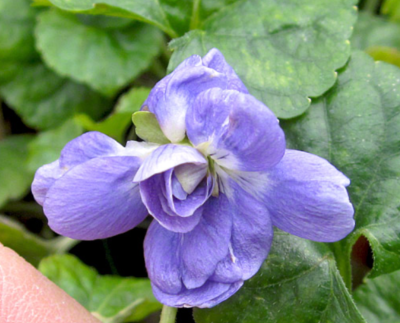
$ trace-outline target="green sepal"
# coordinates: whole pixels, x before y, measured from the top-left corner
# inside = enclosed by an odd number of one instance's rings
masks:
[[[132,115],[132,120],[136,128],[136,134],[141,138],[146,141],[161,144],[166,144],[171,143],[165,136],[161,129],[159,124],[154,114],[150,112],[146,111],[138,111]]]

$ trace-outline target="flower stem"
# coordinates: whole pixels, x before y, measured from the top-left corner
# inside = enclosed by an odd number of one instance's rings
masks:
[[[177,308],[171,307],[164,305],[162,310],[160,319],[160,323],[175,323],[176,316],[177,312]]]
[[[81,241],[77,240],[76,240],[61,236],[47,241],[48,244],[53,251],[58,254],[62,254],[66,253],[71,249],[77,244]]]
[[[1,108],[2,103],[0,99],[0,140],[4,138],[5,138],[6,134],[6,126],[5,121],[3,116],[2,107]]]

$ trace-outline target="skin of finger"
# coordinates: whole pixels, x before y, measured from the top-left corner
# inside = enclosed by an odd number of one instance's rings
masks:
[[[75,300],[49,280],[12,250],[0,244],[0,323],[97,323],[101,322],[95,318]]]

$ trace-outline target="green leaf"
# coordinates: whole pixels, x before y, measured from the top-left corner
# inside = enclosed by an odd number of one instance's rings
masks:
[[[137,321],[141,320],[151,313],[161,309],[161,304],[157,302],[152,294],[150,283],[149,279],[139,278],[124,278],[116,276],[101,276],[92,268],[85,265],[72,255],[65,255],[61,256],[53,256],[43,260],[39,266],[39,270],[46,276],[79,302],[95,316],[105,323],[113,323]]]
[[[109,101],[95,92],[84,86],[57,75],[47,68],[40,62],[28,63],[18,66],[16,73],[13,78],[0,87],[0,94],[8,105],[14,109],[22,118],[26,124],[32,127],[40,129],[46,129],[58,126],[77,113],[87,113],[96,119],[103,115],[110,105]]]
[[[340,170],[350,178],[351,184],[348,189],[355,211],[356,228],[346,239],[336,243],[336,254],[342,273],[349,272],[349,258],[353,244],[362,235],[367,238],[373,250],[374,264],[370,277],[374,277],[400,269],[400,194],[400,140],[400,69],[392,65],[380,62],[374,62],[367,54],[355,52],[346,68],[340,72],[337,85],[323,97],[315,101],[307,113],[295,120],[281,123],[284,129],[289,147],[307,151],[328,159]]]
[[[132,120],[136,128],[136,134],[141,138],[146,141],[154,143],[165,144],[171,143],[165,136],[161,129],[157,120],[154,114],[150,112],[146,111],[140,111],[133,114]]]
[[[113,114],[103,121],[97,123],[93,121],[90,117],[84,114],[77,115],[75,118],[75,122],[83,127],[86,131],[96,131],[101,132],[113,138],[119,142],[123,144],[123,139],[126,131],[131,123],[131,113],[119,113],[117,114]]]
[[[384,14],[389,15],[390,19],[394,21],[400,22],[400,1],[398,0],[385,0],[381,8],[381,12]]]
[[[160,4],[165,12],[168,19],[172,26],[180,37],[190,30],[197,29],[201,26],[202,22],[214,13],[222,9],[226,6],[240,0],[189,0],[185,1],[173,0],[160,0]]]
[[[301,323],[319,322],[324,323],[353,323],[364,322],[342,280],[336,266],[334,256],[326,245],[309,241],[279,231],[275,232],[274,241],[269,256],[257,274],[248,281],[244,285],[233,297],[211,309],[202,310],[196,309],[194,313],[195,321],[199,323],[257,323],[261,322],[266,323],[272,322]]]
[[[67,120],[64,124],[57,128],[46,131],[38,134],[35,138],[29,145],[28,167],[31,171],[35,171],[41,166],[52,162],[56,160],[60,157],[60,153],[64,146],[71,140],[77,137],[83,133],[83,128],[73,120]]]
[[[154,27],[125,19],[112,17],[99,17],[75,15],[55,10],[49,10],[39,15],[36,30],[37,46],[46,64],[51,67],[59,74],[89,85],[94,89],[108,96],[113,96],[149,66],[161,48],[162,36],[160,31]]]
[[[34,49],[34,38],[32,32],[35,22],[35,15],[38,10],[30,7],[30,0],[2,0],[0,4],[0,61],[9,60],[23,60],[29,58],[33,55],[36,55]]]
[[[174,38],[182,35],[189,31],[192,12],[193,10],[193,0],[180,1],[174,0],[160,0],[160,5],[176,34]]]
[[[201,28],[201,23],[214,13],[222,9],[226,6],[240,0],[188,0],[184,1],[174,0],[160,0],[160,3],[170,23],[180,37],[190,30]]]
[[[190,30],[197,29],[201,29],[202,22],[214,13],[233,3],[240,1],[241,0],[188,0],[184,1],[174,0],[160,0],[160,3],[171,25],[180,37]]]
[[[353,48],[365,50],[368,54],[376,60],[381,60],[395,65],[400,66],[400,25],[386,20],[380,17],[372,15],[368,13],[362,12],[360,14],[351,39],[352,46]]]
[[[380,46],[400,48],[400,25],[386,20],[380,17],[371,15],[371,14],[364,12],[360,12],[351,40],[352,47],[355,49],[365,50],[373,46]]]
[[[135,19],[151,24],[159,28],[169,35],[172,39],[184,34],[191,29],[194,29],[200,25],[200,22],[227,5],[239,0],[187,0],[183,1],[177,0],[137,0],[133,1],[125,0],[60,0],[33,0],[34,6],[55,6],[63,10],[78,13],[114,16]],[[192,22],[197,20],[196,24]]]
[[[0,214],[0,241],[3,245],[12,249],[33,265],[37,267],[41,259],[55,253],[63,253],[67,251],[78,243],[78,241],[65,237],[59,237],[47,240],[45,240],[31,233],[27,230],[18,222]]]
[[[133,88],[129,91],[120,97],[119,101],[118,101],[113,113],[108,116],[105,120],[96,123],[88,116],[83,114],[75,116],[75,121],[88,131],[99,131],[115,139],[125,145],[124,138],[127,130],[131,124],[132,120],[132,113],[139,111],[141,106],[147,97],[151,89],[142,87],[144,88]]]
[[[400,300],[398,296],[398,292],[400,288],[400,271],[397,271],[390,274],[384,275],[374,279],[367,279],[364,285],[357,288],[354,293],[354,299],[360,311],[366,319],[368,323],[395,323],[400,322]]]
[[[208,18],[203,24],[203,31],[193,31],[170,43],[170,48],[174,50],[169,67],[170,71],[186,58],[194,54],[204,55],[213,47],[220,49],[226,58],[227,62],[233,67],[252,94],[261,100],[281,118],[291,118],[304,112],[310,105],[309,97],[318,97],[335,84],[336,76],[335,71],[346,63],[350,53],[349,37],[356,18],[355,0],[336,1],[324,0],[319,1],[303,0],[300,6],[298,0],[276,1],[253,0],[255,1],[239,1],[224,8]]]
[[[366,51],[374,60],[379,61],[383,61],[397,66],[400,67],[400,52],[398,49],[389,47],[379,46],[375,46],[368,48]]]
[[[51,0],[44,2],[41,0],[33,0],[38,5],[47,5],[50,3],[58,8],[76,13],[100,15],[98,14],[135,19],[146,22],[158,27],[172,37],[177,37],[176,33],[171,26],[163,9],[158,0],[137,0],[133,1],[129,0]]]
[[[149,95],[151,89],[146,87],[140,87],[138,88],[133,88],[129,91],[122,95],[117,103],[116,109],[116,113],[128,113],[132,114],[135,112],[139,111],[142,105]]]
[[[34,45],[34,39],[32,31],[34,29],[35,21],[35,17],[38,10],[30,7],[30,0],[2,0],[0,4],[0,85],[5,82],[7,82],[17,74],[20,67],[27,60],[37,59],[38,55],[35,50]]]
[[[16,251],[19,255],[23,257],[29,262],[35,266],[37,266],[42,258],[49,256],[53,251],[50,247],[48,243],[44,240],[27,231],[22,225],[17,222],[10,219],[4,216],[0,215],[0,242],[4,245]]]
[[[77,112],[84,112],[96,119],[103,115],[109,106],[108,100],[86,87],[59,76],[43,65],[34,47],[33,29],[35,22],[36,15],[39,10],[30,7],[30,0],[3,0],[0,5],[0,94],[9,107],[15,110],[22,118],[26,124],[34,128],[43,129],[51,128],[59,125]]]
[[[28,135],[18,135],[9,137],[0,141],[0,176],[1,180],[0,191],[0,206],[4,205],[5,201],[18,199],[24,196],[28,192],[33,176],[33,172],[29,171],[26,164],[28,155],[28,144],[32,141],[32,136]]]
[[[33,1],[32,5],[33,7],[40,6],[50,6],[53,4],[48,0],[31,0]]]

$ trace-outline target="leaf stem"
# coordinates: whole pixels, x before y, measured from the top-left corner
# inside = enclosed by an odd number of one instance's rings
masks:
[[[351,293],[352,289],[352,275],[351,271],[350,258],[347,254],[344,249],[345,246],[340,242],[342,241],[339,241],[332,244],[337,264],[338,269],[349,292]]]
[[[199,22],[199,11],[201,0],[194,0],[193,3],[192,15],[190,25],[190,30],[193,30],[198,28]]]
[[[161,29],[172,39],[178,38],[179,36],[172,28],[169,28],[165,29]]]
[[[161,313],[160,322],[158,323],[175,323],[177,311],[177,308],[171,307],[164,305]]]
[[[371,14],[375,14],[379,3],[379,0],[366,0],[364,6],[364,10],[371,13]]]

